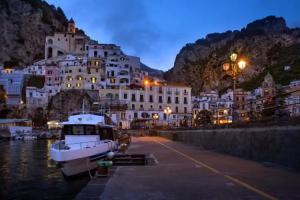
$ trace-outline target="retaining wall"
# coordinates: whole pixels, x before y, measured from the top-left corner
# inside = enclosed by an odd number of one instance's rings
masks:
[[[176,141],[184,142],[185,143],[200,146],[207,150],[214,150],[219,152],[241,157],[248,159],[264,162],[268,162],[275,163],[299,170],[300,170],[300,126],[289,126],[285,127],[276,127],[254,128],[233,128],[225,129],[203,130],[193,130],[171,131],[160,131],[152,132],[156,135]]]

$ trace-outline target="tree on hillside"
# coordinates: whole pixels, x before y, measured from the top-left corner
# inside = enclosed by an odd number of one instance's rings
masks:
[[[196,114],[196,117],[194,121],[195,126],[197,127],[210,124],[212,123],[212,113],[210,111],[206,110],[202,110]]]
[[[34,126],[41,127],[46,125],[47,121],[47,117],[44,113],[44,112],[43,108],[39,107],[40,108],[37,108],[34,112],[32,119]]]

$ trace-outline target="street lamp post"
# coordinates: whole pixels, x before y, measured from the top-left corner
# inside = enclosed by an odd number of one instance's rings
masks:
[[[235,120],[235,100],[236,86],[236,82],[238,75],[241,71],[245,69],[246,65],[246,61],[242,59],[239,59],[238,61],[238,54],[234,53],[233,52],[230,56],[230,62],[224,63],[223,66],[223,70],[227,72],[233,79],[233,98],[232,113],[232,117],[234,122]]]
[[[154,121],[154,126],[156,126],[156,122],[159,118],[159,115],[156,113],[152,115],[152,117]]]
[[[164,112],[167,116],[168,127],[169,125],[169,117],[172,112],[172,109],[168,106],[164,109]]]

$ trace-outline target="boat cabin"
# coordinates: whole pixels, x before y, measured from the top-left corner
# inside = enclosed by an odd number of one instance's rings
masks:
[[[114,128],[110,126],[93,125],[85,124],[69,124],[63,126],[61,134],[62,139],[67,135],[80,136],[84,136],[95,135],[100,136],[99,140],[115,140],[115,136],[114,132],[115,132]]]
[[[113,125],[106,123],[110,120],[106,120],[106,116],[102,115],[86,114],[81,114],[75,115],[69,117],[68,121],[62,123],[61,140],[65,140],[65,144],[70,146],[70,145],[74,146],[74,145],[82,147],[94,146],[104,141],[110,140],[115,141],[116,139],[116,131]]]

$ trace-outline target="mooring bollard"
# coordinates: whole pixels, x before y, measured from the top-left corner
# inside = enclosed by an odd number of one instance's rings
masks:
[[[109,170],[108,172],[109,167],[112,167],[113,166],[113,162],[111,161],[105,160],[101,160],[97,162],[98,169],[97,170],[97,176],[108,176],[108,174]]]

